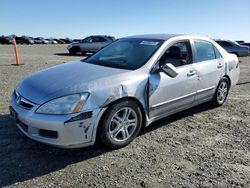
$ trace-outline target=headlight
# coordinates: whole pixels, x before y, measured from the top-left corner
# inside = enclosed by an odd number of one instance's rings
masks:
[[[68,49],[72,48],[72,44],[69,44],[67,48]]]
[[[87,93],[83,93],[79,94],[75,94],[66,96],[52,100],[46,103],[39,107],[36,111],[37,113],[50,114],[67,114],[79,112],[87,99],[89,94]]]

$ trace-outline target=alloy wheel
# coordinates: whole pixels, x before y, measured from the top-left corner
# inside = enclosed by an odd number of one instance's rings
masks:
[[[128,107],[124,107],[115,113],[111,119],[109,126],[109,133],[112,139],[113,139],[118,142],[122,142],[127,140],[132,136],[136,129],[138,121],[138,118],[136,113],[132,108]]]
[[[224,82],[221,82],[218,88],[217,93],[217,100],[219,104],[225,103],[224,102],[227,96],[228,92],[228,86],[227,82],[223,81]]]

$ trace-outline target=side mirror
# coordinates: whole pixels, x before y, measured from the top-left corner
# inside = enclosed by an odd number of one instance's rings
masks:
[[[177,70],[172,64],[168,63],[166,64],[164,64],[161,68],[162,71],[166,74],[172,78],[176,77],[178,75]]]

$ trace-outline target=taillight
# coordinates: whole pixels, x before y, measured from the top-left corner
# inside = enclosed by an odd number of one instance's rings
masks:
[[[240,61],[238,61],[240,60],[236,61],[236,68],[239,68]]]

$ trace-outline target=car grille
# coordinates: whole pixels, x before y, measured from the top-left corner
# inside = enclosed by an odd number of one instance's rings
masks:
[[[18,93],[15,91],[14,94],[16,103],[23,108],[28,109],[28,110],[34,107],[35,105],[35,104],[29,101],[24,98]]]

